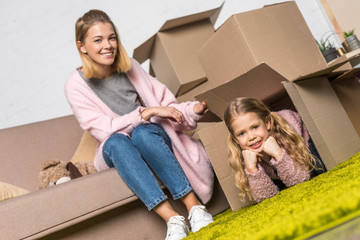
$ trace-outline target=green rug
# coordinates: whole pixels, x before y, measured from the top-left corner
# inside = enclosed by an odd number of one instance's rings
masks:
[[[251,239],[305,239],[338,225],[360,215],[360,152],[346,161],[338,165],[330,171],[320,175],[308,181],[282,191],[272,198],[267,199],[260,203],[249,207],[243,208],[233,213],[230,209],[214,217],[214,223],[203,229],[195,233],[190,233],[186,240],[194,239],[199,240],[204,239],[208,240],[213,239],[242,239],[246,240]]]

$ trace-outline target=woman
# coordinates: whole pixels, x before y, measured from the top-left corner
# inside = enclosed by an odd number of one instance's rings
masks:
[[[175,199],[180,199],[184,204],[189,212],[189,219],[192,231],[196,231],[212,222],[213,218],[201,204],[197,197],[204,203],[210,200],[212,192],[213,174],[210,162],[201,143],[186,136],[183,131],[190,130],[196,128],[196,121],[200,119],[207,109],[205,102],[187,102],[178,104],[172,93],[162,84],[145,72],[135,60],[129,58],[119,39],[118,31],[106,13],[99,10],[91,10],[76,21],[76,43],[83,65],[75,71],[68,80],[65,87],[66,96],[75,116],[83,129],[88,131],[98,142],[97,151],[94,161],[95,167],[99,171],[114,167],[132,191],[142,200],[149,210],[153,210],[167,222],[168,230],[166,239],[180,239],[187,236],[189,229],[183,217],[178,214],[171,206],[155,178],[153,172],[167,188]]]

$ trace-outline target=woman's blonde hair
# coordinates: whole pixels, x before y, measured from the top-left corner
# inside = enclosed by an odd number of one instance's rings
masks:
[[[131,68],[131,62],[129,57],[126,51],[120,41],[119,35],[117,30],[114,24],[106,13],[100,10],[90,10],[77,20],[75,27],[75,31],[76,43],[79,41],[83,43],[86,37],[86,35],[91,26],[97,23],[110,23],[115,31],[117,44],[118,45],[114,62],[112,65],[112,71],[120,73],[129,71]],[[77,48],[80,55],[83,66],[84,77],[89,78],[94,77],[97,70],[96,66],[90,57],[85,53],[83,53],[77,45]]]
[[[276,113],[272,112],[260,101],[256,99],[247,97],[242,97],[236,99],[230,103],[224,113],[224,121],[230,133],[228,138],[229,158],[230,165],[235,173],[235,182],[237,187],[241,190],[240,197],[243,201],[247,195],[247,197],[252,200],[251,191],[244,169],[245,169],[244,161],[241,148],[235,139],[232,123],[235,117],[241,114],[252,112],[256,113],[260,119],[265,122],[270,121],[270,130],[271,134],[292,159],[297,162],[302,166],[307,167],[310,171],[314,166],[315,159],[306,145],[304,138],[297,133],[288,123],[283,117]]]

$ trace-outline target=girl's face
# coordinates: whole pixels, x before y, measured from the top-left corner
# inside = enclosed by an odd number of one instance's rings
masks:
[[[270,121],[266,121],[266,123],[261,119],[260,119],[256,113],[252,112],[242,114],[238,115],[234,118],[231,126],[233,130],[235,139],[238,144],[242,150],[251,150],[258,153],[262,152],[263,148],[265,142],[269,136],[270,125]]]
[[[117,43],[116,34],[111,24],[109,23],[96,23],[90,27],[83,42],[78,41],[77,43],[79,48],[81,52],[86,53],[93,61],[102,72],[111,71],[111,66],[114,62],[116,56],[117,48]]]

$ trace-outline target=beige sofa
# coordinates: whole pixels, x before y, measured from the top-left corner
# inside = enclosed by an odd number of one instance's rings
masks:
[[[154,212],[148,212],[146,208],[124,183],[116,171],[112,169],[75,179],[63,184],[37,191],[38,176],[40,169],[40,164],[44,161],[56,158],[66,162],[71,160],[78,146],[83,133],[74,117],[71,115],[63,117],[17,127],[0,130],[0,182],[5,182],[30,191],[26,194],[0,202],[0,239],[118,239],[164,239],[166,231],[166,226],[161,219]],[[207,205],[210,212],[214,215],[228,209],[229,205],[217,181],[216,181],[213,198]],[[186,209],[177,201],[171,201],[176,210],[186,215]]]

